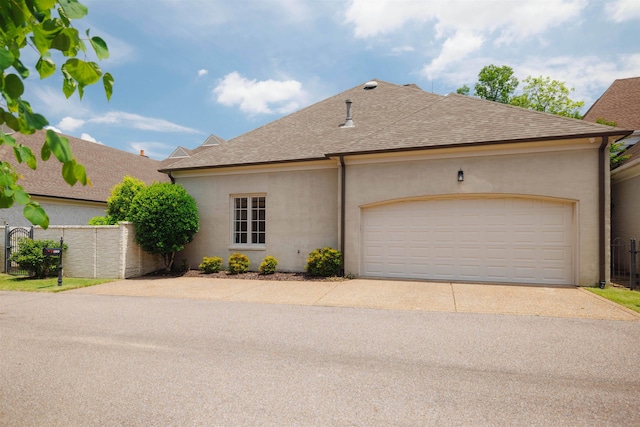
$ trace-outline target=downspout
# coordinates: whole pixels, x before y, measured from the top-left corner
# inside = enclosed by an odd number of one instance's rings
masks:
[[[340,156],[341,173],[340,206],[340,251],[342,255],[341,264],[341,275],[344,276],[345,270],[344,268],[345,264],[345,218],[346,184],[346,166],[344,160],[344,156]]]
[[[602,141],[599,150],[598,160],[599,162],[599,240],[599,287],[604,288],[606,281],[606,262],[605,258],[606,254],[606,201],[606,191],[605,187],[606,183],[605,174],[605,160],[606,148],[608,145],[608,139],[606,136],[602,136]]]
[[[172,175],[170,170],[168,173],[168,177],[170,178],[172,184],[175,184],[175,179]]]

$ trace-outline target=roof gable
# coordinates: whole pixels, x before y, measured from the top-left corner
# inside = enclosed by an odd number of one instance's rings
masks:
[[[640,130],[640,77],[615,80],[612,84],[604,93],[590,108],[584,116],[583,120],[595,123],[599,118],[611,122],[615,122],[618,127],[635,130]]]

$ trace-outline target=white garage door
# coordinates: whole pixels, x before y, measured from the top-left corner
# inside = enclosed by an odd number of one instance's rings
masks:
[[[414,278],[453,281],[469,281],[515,283],[573,284],[573,204],[534,199],[512,198],[462,198],[400,202],[362,209],[362,275],[371,277]]]

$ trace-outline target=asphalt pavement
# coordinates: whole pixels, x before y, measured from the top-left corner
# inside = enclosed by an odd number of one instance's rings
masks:
[[[640,314],[596,295],[582,288],[566,287],[464,283],[357,279],[341,281],[291,281],[245,280],[221,278],[178,277],[174,278],[141,278],[121,280],[66,292],[80,294],[158,297],[294,305],[428,311],[522,315],[633,321],[640,320]]]

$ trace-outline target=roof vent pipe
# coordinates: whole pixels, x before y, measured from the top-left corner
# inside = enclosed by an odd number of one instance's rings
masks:
[[[347,115],[345,123],[340,126],[344,128],[349,127],[354,127],[354,123],[353,123],[351,111],[352,104],[352,100],[350,99],[345,100],[346,105]]]

